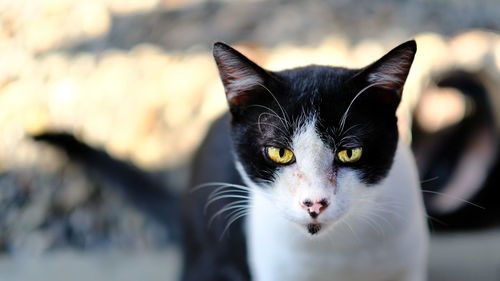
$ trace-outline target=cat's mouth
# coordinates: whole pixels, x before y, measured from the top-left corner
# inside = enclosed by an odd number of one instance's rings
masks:
[[[321,229],[322,227],[323,226],[319,223],[310,223],[307,225],[307,229],[310,234],[313,235],[317,234]]]

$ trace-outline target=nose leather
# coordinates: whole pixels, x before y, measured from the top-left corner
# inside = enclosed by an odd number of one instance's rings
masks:
[[[316,200],[314,203],[311,200],[307,199],[302,202],[301,203],[302,208],[306,209],[309,214],[312,218],[316,218],[323,210],[327,208],[329,204],[327,199]]]

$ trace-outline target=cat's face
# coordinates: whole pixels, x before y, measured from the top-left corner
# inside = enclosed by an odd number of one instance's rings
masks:
[[[334,225],[355,207],[361,209],[363,200],[367,200],[376,192],[376,185],[383,181],[391,167],[398,140],[397,120],[395,113],[401,97],[401,92],[416,51],[415,41],[410,41],[399,46],[378,61],[362,69],[357,70],[319,66],[311,66],[271,73],[261,68],[227,45],[218,42],[214,47],[214,54],[225,88],[232,116],[231,132],[236,157],[240,172],[247,183],[262,192],[273,203],[280,214],[306,228],[313,235],[325,226]]]

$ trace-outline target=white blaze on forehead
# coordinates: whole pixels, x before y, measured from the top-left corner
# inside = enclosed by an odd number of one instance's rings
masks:
[[[332,172],[334,156],[332,149],[326,145],[320,137],[316,129],[316,118],[309,120],[292,138],[292,149],[295,154],[298,172],[306,177],[312,187],[317,187],[322,188],[327,183],[324,181],[328,179],[328,175]]]

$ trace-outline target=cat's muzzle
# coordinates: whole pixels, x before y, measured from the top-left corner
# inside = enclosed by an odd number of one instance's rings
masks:
[[[317,223],[311,223],[307,225],[307,229],[310,234],[313,235],[317,233],[321,230],[321,224]]]

